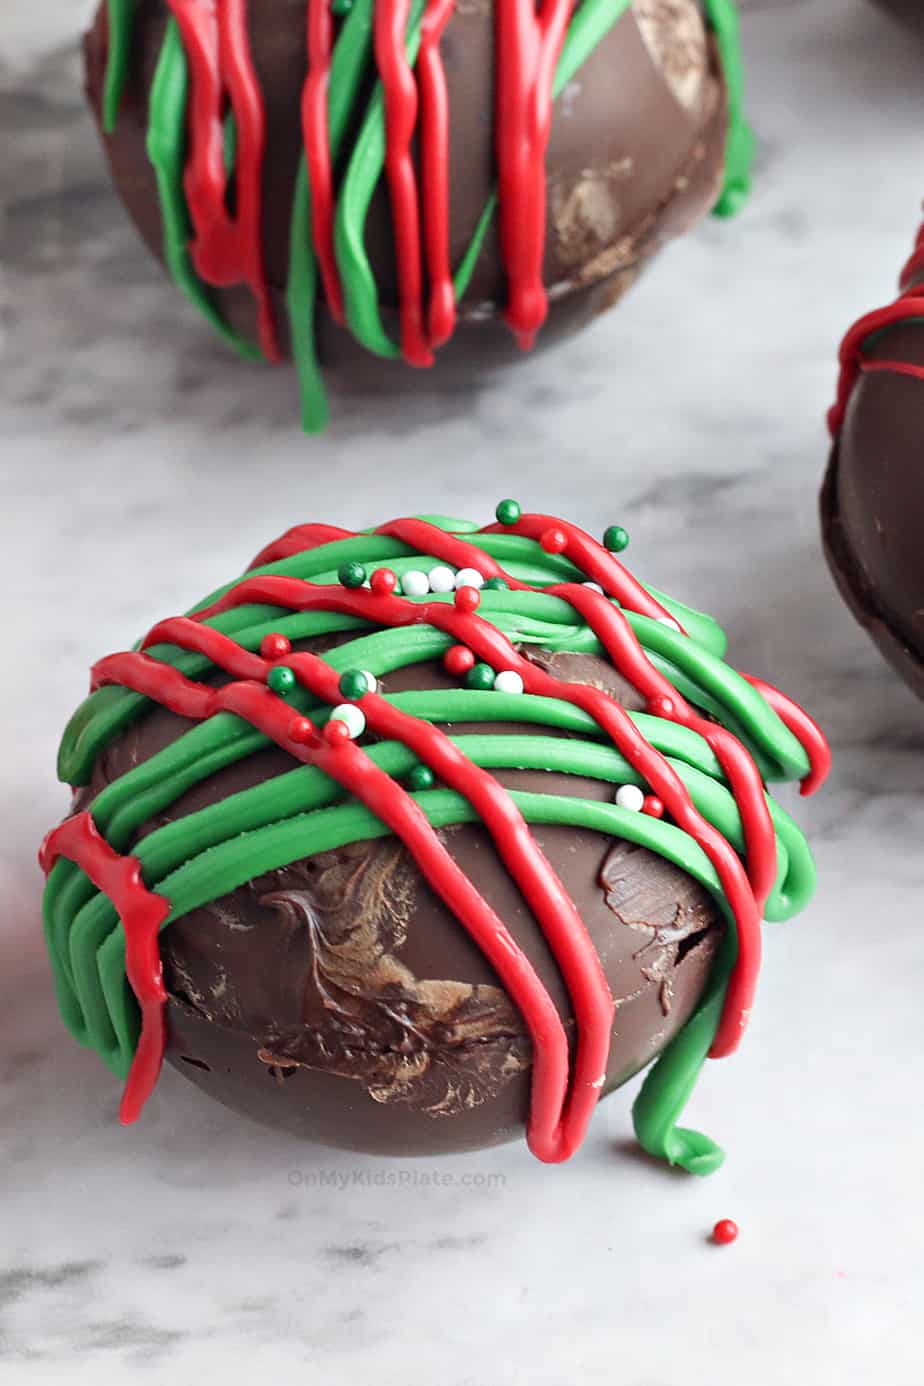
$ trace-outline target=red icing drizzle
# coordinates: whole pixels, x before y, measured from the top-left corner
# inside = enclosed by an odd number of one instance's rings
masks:
[[[308,0],[307,42],[308,70],[302,97],[302,129],[311,194],[312,234],[327,303],[336,321],[342,323],[344,315],[342,290],[334,250],[334,198],[328,120],[329,83],[334,31],[330,0]]]
[[[267,359],[276,363],[281,357],[262,257],[262,170],[265,141],[265,115],[262,96],[251,60],[245,0],[168,0],[181,32],[190,68],[190,153],[184,180],[195,237],[190,251],[198,273],[209,284],[225,286],[243,282],[249,285],[257,303],[260,346]],[[224,164],[223,114],[226,100],[230,101],[238,131],[235,188],[236,213],[233,217],[227,209],[228,181]]]
[[[760,678],[739,671],[741,677],[758,690],[783,723],[796,737],[808,755],[810,768],[808,775],[802,780],[800,791],[803,796],[808,796],[817,791],[827,777],[831,766],[831,754],[829,745],[821,729],[808,713],[785,694]]]
[[[732,846],[698,813],[682,781],[664,757],[649,744],[621,704],[597,688],[560,681],[519,654],[503,633],[477,615],[478,591],[461,588],[453,606],[441,601],[415,602],[394,595],[394,574],[380,567],[370,589],[326,586],[278,575],[250,575],[192,618],[170,618],[150,630],[140,651],[109,656],[93,670],[93,687],[114,682],[144,694],[185,717],[202,720],[224,709],[244,718],[300,760],[318,766],[373,811],[407,844],[422,872],[483,949],[523,1015],[534,1045],[533,1095],[529,1128],[530,1147],[542,1160],[565,1160],[579,1145],[600,1092],[608,1058],[613,1003],[600,962],[582,920],[509,795],[493,777],[467,760],[438,728],[400,712],[375,693],[360,700],[370,731],[405,743],[444,783],[469,799],[540,923],[570,992],[579,1040],[569,1094],[567,1040],[554,1004],[505,926],[446,851],[414,800],[347,738],[324,735],[265,685],[271,668],[283,660],[306,688],[329,704],[341,701],[338,674],[316,655],[289,652],[283,639],[254,655],[202,621],[220,612],[255,601],[298,611],[317,610],[353,615],[382,626],[432,625],[494,668],[518,671],[528,693],[564,699],[593,717],[650,788],[650,811],[665,812],[700,845],[713,864],[736,919],[739,952],[711,1053],[716,1057],[736,1048],[751,1005],[760,957],[760,915],[776,871],[775,841],[760,777],[746,749],[729,732],[699,716],[649,662],[623,612],[590,587],[568,582],[541,589],[571,603],[601,641],[616,666],[647,698],[650,711],[693,728],[708,741],[726,773],[742,817],[750,878]],[[505,528],[534,536],[555,533],[555,546],[622,603],[649,616],[663,610],[610,553],[574,526],[532,514]],[[404,519],[379,529],[445,561],[506,579],[511,588],[526,589],[474,546],[421,520]],[[94,854],[82,849],[79,863],[117,905],[129,941],[144,936],[139,911],[152,898],[141,883],[137,862],[108,850],[85,813],[90,831],[115,863],[130,863],[132,894],[100,869]],[[812,719],[769,685],[750,679],[808,749],[812,769],[802,789],[815,788],[827,770],[828,748]],[[195,682],[142,651],[162,641],[202,653],[237,681],[218,688]],[[264,563],[351,534],[329,526],[297,526],[258,557]],[[136,1115],[158,1073],[147,1050],[145,1062],[133,1067],[125,1108]],[[162,980],[156,995],[146,970],[133,964],[129,974],[146,1019],[164,1006]]]
[[[384,91],[386,138],[385,168],[390,192],[399,284],[402,353],[409,364],[421,367],[433,365],[433,357],[423,325],[420,226],[416,177],[411,147],[417,117],[418,97],[414,74],[405,54],[405,36],[411,0],[376,0],[374,8],[374,42],[376,59]]]
[[[159,931],[171,908],[168,900],[146,888],[141,877],[141,866],[136,857],[118,855],[98,832],[89,811],[84,811],[64,821],[47,835],[38,858],[42,869],[47,875],[61,856],[77,864],[101,892],[111,900],[122,922],[125,936],[127,977],[141,1008],[142,1029],[120,1105],[120,1120],[127,1125],[136,1120],[160,1073],[166,1044],[165,1013],[166,996],[158,939]]]
[[[915,248],[900,277],[901,294],[894,302],[863,317],[846,334],[839,353],[840,371],[836,399],[828,415],[829,429],[835,440],[841,431],[852,394],[862,374],[881,372],[906,375],[924,381],[924,365],[898,360],[866,360],[864,350],[870,338],[881,331],[913,319],[924,319],[924,284],[912,282],[924,268],[924,225],[915,241]]]
[[[545,154],[551,127],[553,76],[572,8],[571,0],[496,0],[497,86],[495,113],[500,213],[500,245],[508,281],[508,300],[504,316],[524,349],[530,349],[547,313],[547,297],[542,277],[546,216]]]
[[[454,7],[454,0],[428,0],[421,27],[421,41],[417,64],[421,119],[420,135],[423,224],[430,291],[428,329],[430,344],[435,348],[451,338],[455,325],[455,298],[450,267],[449,232],[449,115],[447,87],[439,49],[440,40]]]

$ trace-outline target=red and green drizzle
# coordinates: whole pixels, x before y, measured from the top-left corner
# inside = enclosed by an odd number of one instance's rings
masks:
[[[497,99],[495,115],[497,182],[467,250],[453,271],[449,258],[450,114],[439,40],[453,12],[453,0],[306,0],[307,69],[301,111],[304,151],[293,198],[286,305],[306,431],[321,431],[327,420],[326,396],[317,361],[314,319],[319,279],[330,311],[372,353],[425,368],[454,331],[457,304],[465,292],[495,214],[508,288],[504,317],[523,349],[530,347],[548,312],[542,270],[546,215],[545,159],[554,100],[629,6],[625,0],[496,0]],[[248,357],[278,361],[280,348],[264,267],[261,230],[262,168],[267,152],[263,96],[250,56],[246,0],[165,0],[171,12],[150,97],[147,147],[159,190],[166,264],[180,288],[228,342]],[[737,11],[732,0],[704,0],[723,66],[730,114],[725,183],[715,212],[733,214],[747,195],[753,139],[743,117]],[[382,323],[378,291],[363,240],[369,203],[384,171],[390,196],[399,285],[400,341],[393,341]],[[109,39],[103,98],[103,127],[113,132],[130,63],[136,0],[107,0]],[[257,308],[259,350],[227,325],[209,289],[239,283],[249,286]],[[347,128],[359,129],[351,151],[344,148]],[[359,104],[372,76],[375,80],[363,113]],[[412,153],[413,140],[419,140],[419,170]]]
[[[892,328],[905,323],[924,323],[924,224],[918,232],[912,253],[901,273],[899,284],[900,295],[891,303],[862,317],[845,336],[839,354],[840,370],[836,399],[828,415],[829,428],[833,439],[839,436],[853,392],[863,374],[881,372],[906,375],[924,381],[924,365],[899,359],[870,359],[865,354],[868,348]]]
[[[566,1160],[581,1142],[601,1090],[615,1006],[586,928],[527,825],[538,821],[570,824],[642,844],[686,870],[713,895],[728,922],[706,992],[696,1012],[648,1074],[633,1111],[639,1140],[648,1151],[700,1174],[716,1168],[723,1155],[709,1138],[676,1125],[703,1062],[736,1049],[751,1007],[760,959],[760,918],[787,918],[811,896],[815,875],[804,838],[764,788],[766,780],[796,778],[809,793],[823,781],[829,765],[828,745],[813,721],[783,694],[723,663],[724,637],[713,621],[638,584],[611,551],[574,526],[505,502],[498,522],[482,529],[437,517],[400,519],[360,534],[324,525],[299,525],[262,552],[244,577],[213,594],[189,615],[160,622],[133,651],[109,656],[94,667],[91,695],[71,719],[60,752],[60,777],[75,786],[88,783],[98,754],[154,702],[196,722],[194,729],[102,790],[90,805],[49,834],[40,856],[48,877],[43,911],[61,1011],[71,1031],[127,1080],[121,1116],[133,1121],[155,1082],[165,1050],[165,997],[156,937],[171,921],[259,876],[311,854],[391,832],[401,839],[428,881],[484,952],[524,1018],[534,1047],[529,1147],[544,1161]],[[440,841],[439,827],[472,820],[482,823],[548,940],[570,995],[579,1040],[572,1065],[562,1021],[527,957]],[[363,694],[357,699],[374,742],[352,741],[329,712],[343,697],[341,674],[361,668],[380,678],[460,645],[493,668],[521,674],[523,694],[472,689]],[[273,741],[290,753],[295,769],[136,838],[137,830],[193,785]],[[490,772],[499,768],[550,770],[645,788],[661,816],[580,798],[506,790]],[[559,680],[523,656],[528,645],[605,655],[645,699],[645,712],[631,714],[601,689]],[[436,565],[475,568],[490,585],[417,598],[400,595],[401,573]],[[544,726],[569,735],[457,735],[459,725],[495,720]],[[323,658],[291,645],[331,631],[357,633]],[[361,562],[372,586],[345,585],[344,566]],[[413,792],[408,776],[423,764],[434,786]],[[218,669],[231,679],[217,689],[207,678]],[[282,693],[278,668],[291,670]]]

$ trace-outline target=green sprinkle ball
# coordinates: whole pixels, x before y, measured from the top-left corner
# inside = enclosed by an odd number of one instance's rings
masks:
[[[499,501],[495,512],[497,521],[502,525],[511,526],[517,523],[521,516],[521,507],[517,501],[509,498]]]
[[[614,553],[619,553],[625,550],[629,543],[629,533],[620,525],[611,525],[605,531],[603,537],[603,543],[606,549]]]
[[[427,790],[433,787],[435,777],[431,769],[423,764],[417,764],[408,772],[407,781],[409,789],[413,792]]]
[[[366,569],[361,563],[353,561],[343,564],[338,570],[338,579],[343,587],[354,589],[362,587],[367,577]]]
[[[279,696],[284,698],[290,695],[296,686],[296,676],[293,670],[288,666],[280,665],[271,669],[267,678],[268,687]]]
[[[339,689],[342,696],[349,700],[359,700],[370,690],[368,680],[364,672],[356,670],[344,671],[339,681]]]
[[[465,678],[466,687],[472,690],[483,691],[493,689],[495,677],[495,672],[489,664],[482,662],[477,662],[468,672]]]
[[[509,585],[507,581],[500,577],[492,577],[485,580],[483,586],[484,590],[509,590]]]

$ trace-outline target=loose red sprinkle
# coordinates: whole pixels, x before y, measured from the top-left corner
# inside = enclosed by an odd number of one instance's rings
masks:
[[[542,533],[540,537],[540,544],[543,550],[551,555],[563,552],[567,544],[567,537],[563,530],[555,528],[550,528]]]
[[[650,816],[659,819],[663,817],[665,811],[663,802],[657,797],[652,795],[646,795],[643,801],[642,811]]]
[[[396,574],[391,570],[384,567],[374,570],[370,577],[370,584],[372,591],[378,595],[390,595],[394,590],[397,583]]]
[[[728,1245],[734,1242],[739,1234],[739,1229],[736,1223],[730,1219],[722,1219],[715,1224],[712,1234],[712,1241],[718,1245]]]
[[[292,741],[302,745],[310,742],[315,732],[314,723],[307,717],[298,717],[292,721],[289,727],[289,736]]]
[[[466,612],[473,612],[478,608],[481,598],[480,590],[473,586],[467,585],[456,589],[454,603],[457,609]]]
[[[343,720],[336,718],[328,721],[325,725],[323,734],[327,742],[334,746],[341,745],[351,739],[349,727]]]
[[[261,642],[260,651],[263,658],[269,660],[276,660],[286,657],[291,651],[291,641],[281,633],[275,632],[266,635]]]
[[[443,667],[451,677],[463,677],[474,665],[476,661],[473,651],[462,645],[456,645],[447,650],[443,658]]]

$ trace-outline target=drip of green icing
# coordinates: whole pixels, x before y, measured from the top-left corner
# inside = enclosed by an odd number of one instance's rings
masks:
[[[103,131],[108,135],[114,134],[129,67],[131,43],[135,17],[135,0],[107,0],[107,18],[108,24],[107,55],[103,89],[102,110]]]
[[[740,211],[750,195],[751,183],[750,175],[755,145],[754,136],[744,116],[744,72],[740,45],[738,12],[734,0],[706,0],[707,19],[715,35],[726,84],[729,125],[725,157],[725,168],[722,192],[713,211],[716,216],[731,217]]]
[[[240,718],[224,712],[207,720],[105,788],[91,804],[95,825],[115,850],[137,854],[146,884],[172,902],[168,922],[260,875],[317,852],[388,833],[385,825],[315,767],[300,766],[157,829],[135,845],[139,826],[163,813],[192,786],[266,745],[266,738]],[[676,1125],[713,1040],[736,947],[734,920],[714,870],[698,843],[671,823],[582,799],[514,791],[512,797],[528,822],[571,824],[644,845],[686,871],[712,894],[728,923],[702,1004],[649,1073],[633,1111],[640,1144],[651,1153],[701,1175],[717,1167],[723,1155],[709,1139]],[[45,928],[61,1013],[76,1039],[95,1048],[115,1073],[125,1076],[138,1040],[138,1007],[126,980],[124,938],[115,910],[78,867],[62,858],[49,876],[44,901]],[[406,713],[445,725],[513,720],[570,735],[453,735],[454,742],[474,763],[486,768],[551,769],[616,784],[640,782],[589,715],[559,699],[457,689],[385,694]],[[627,613],[646,650],[683,692],[735,730],[740,723],[762,761],[778,778],[798,778],[808,769],[804,751],[756,691],[720,661],[725,638],[712,620],[666,600],[691,634],[684,637],[658,623]],[[326,656],[334,669],[366,668],[378,676],[441,656],[452,640],[431,626],[371,630],[358,620],[325,613],[292,613],[254,604],[224,612],[209,622],[252,650],[271,629],[297,640],[335,629],[357,633]],[[639,712],[631,715],[652,745],[668,757],[701,812],[740,853],[745,847],[738,810],[715,756],[697,732]],[[600,650],[568,602],[541,593],[485,590],[479,612],[516,641],[538,641],[549,648]],[[126,690],[107,687],[90,696],[65,733],[60,764],[89,775],[95,757],[149,702]],[[369,566],[385,558],[397,570],[436,562],[380,535],[362,535],[291,556],[262,570],[334,583],[339,562],[355,556]],[[804,904],[814,889],[814,866],[799,828],[767,795],[777,841],[778,871],[766,918],[786,919]],[[467,534],[468,538],[528,581],[549,583],[574,575],[570,564],[520,536]],[[414,795],[434,827],[477,820],[467,799],[439,788]],[[368,746],[369,757],[391,776],[404,777],[417,759],[403,744],[385,741]],[[194,677],[209,672],[208,660],[163,645],[148,652]],[[322,723],[330,711],[300,687],[291,698],[292,707]]]
[[[309,433],[321,433],[327,425],[328,411],[326,392],[318,364],[315,320],[318,270],[311,235],[311,195],[306,163],[302,155],[295,184],[290,229],[289,271],[286,292],[286,305],[290,325],[291,347],[299,384],[303,429]],[[337,38],[332,56],[328,103],[329,136],[332,162],[338,159],[357,95],[369,67],[372,45],[373,0],[355,0]]]
[[[188,92],[188,66],[180,32],[172,16],[168,22],[150,94],[147,139],[147,154],[155,173],[162,220],[164,259],[169,272],[188,301],[201,312],[220,336],[247,360],[261,360],[259,348],[245,340],[229,326],[218,309],[208,289],[196,273],[188,248],[192,230],[183,187],[183,170],[186,140],[186,112]],[[226,157],[233,156],[234,137],[226,124]]]

